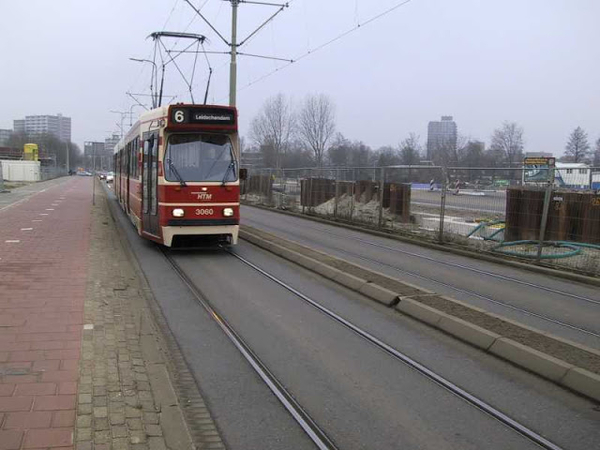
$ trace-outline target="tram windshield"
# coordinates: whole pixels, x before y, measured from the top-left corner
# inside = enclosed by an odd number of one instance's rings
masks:
[[[233,149],[229,136],[214,134],[194,134],[174,134],[169,136],[164,161],[165,180],[179,182],[199,182],[203,181],[222,182],[235,181],[237,177],[237,164],[233,154]]]

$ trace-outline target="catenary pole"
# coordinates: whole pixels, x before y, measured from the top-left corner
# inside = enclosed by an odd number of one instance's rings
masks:
[[[237,75],[237,16],[239,0],[231,0],[232,10],[232,30],[231,45],[230,80],[230,85],[229,102],[230,106],[236,106]]]

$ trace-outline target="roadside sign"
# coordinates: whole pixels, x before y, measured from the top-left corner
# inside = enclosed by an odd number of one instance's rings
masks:
[[[554,157],[524,157],[523,184],[531,183],[535,184],[553,182],[554,180],[554,171],[556,160]]]

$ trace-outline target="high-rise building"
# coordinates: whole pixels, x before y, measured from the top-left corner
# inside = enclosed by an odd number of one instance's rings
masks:
[[[116,146],[121,139],[119,134],[114,134],[110,137],[106,138],[104,143],[105,147],[105,152],[106,164],[105,162],[107,168],[110,168],[114,165],[113,160],[114,150]]]
[[[120,139],[120,135],[118,134],[114,134],[110,137],[106,138],[104,144],[107,152],[111,154],[113,154],[115,146],[117,145]]]
[[[435,159],[437,153],[441,151],[447,151],[447,149],[455,149],[457,144],[457,126],[452,116],[442,116],[440,121],[431,121],[428,125],[427,150],[427,159],[431,160]]]
[[[0,129],[0,146],[6,145],[13,131],[10,129]]]
[[[106,171],[110,170],[112,158],[112,152],[107,149],[104,142],[98,142],[86,141],[84,144],[84,154],[86,166],[88,170]]]
[[[13,123],[13,128],[15,133],[20,134],[25,134],[25,121],[24,119],[20,119],[18,120],[14,120]]]
[[[26,116],[25,119],[14,120],[14,129],[16,133],[24,133],[28,135],[32,135],[46,133],[51,134],[63,141],[67,142],[71,141],[71,117],[66,117],[59,113],[55,116],[49,115],[38,115]]]

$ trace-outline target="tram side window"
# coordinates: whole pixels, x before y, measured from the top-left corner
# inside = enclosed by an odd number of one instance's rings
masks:
[[[130,176],[132,179],[135,175],[134,153],[134,141],[132,140],[129,145],[129,150],[128,155]]]
[[[133,175],[133,163],[132,159],[133,149],[133,141],[128,144],[127,148],[128,166],[128,173],[131,178]]]
[[[139,168],[138,164],[139,156],[139,137],[135,137],[137,138],[134,141],[133,150],[134,148],[133,157],[134,171],[134,175],[136,179],[139,178]]]

